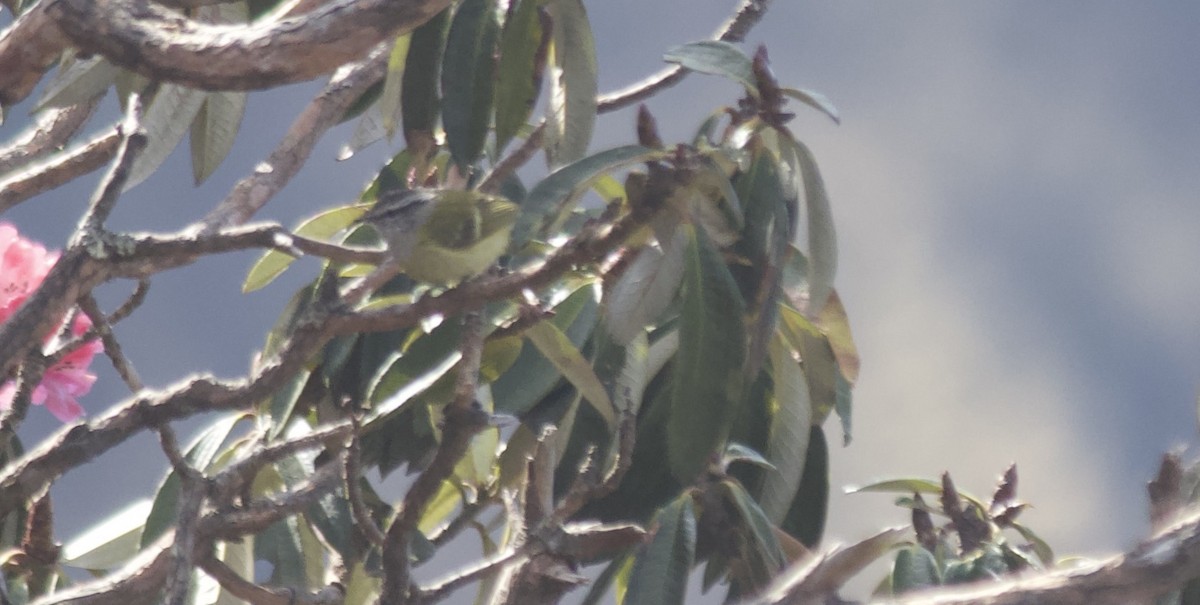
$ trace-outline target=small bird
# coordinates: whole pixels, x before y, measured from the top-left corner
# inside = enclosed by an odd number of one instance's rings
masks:
[[[449,285],[480,274],[493,264],[507,249],[511,233],[519,212],[519,206],[505,198],[473,191],[416,188],[390,190],[380,194],[375,205],[359,218],[358,222],[370,225],[387,241],[388,254],[404,273],[418,281],[441,285]]]

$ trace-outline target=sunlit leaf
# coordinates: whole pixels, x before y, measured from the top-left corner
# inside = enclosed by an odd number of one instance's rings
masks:
[[[557,221],[559,217],[569,210],[595,180],[608,172],[661,155],[663,152],[636,145],[630,145],[603,151],[557,169],[533,187],[521,206],[521,213],[511,235],[510,251],[519,251],[531,239],[538,236],[543,229]]]
[[[565,334],[553,324],[547,321],[542,321],[525,330],[525,336],[589,402],[604,419],[610,428],[615,428],[616,420],[613,404],[602,384],[589,363]]]
[[[780,92],[787,96],[795,99],[823,113],[827,116],[835,123],[840,124],[840,115],[838,110],[826,96],[820,93],[809,90],[786,87],[781,87]]]
[[[817,323],[822,331],[827,337],[842,374],[849,383],[853,384],[857,379],[860,366],[860,358],[852,336],[846,312],[836,290],[831,290],[828,300],[825,306],[817,316]]]
[[[156,540],[174,524],[182,485],[178,474],[172,469],[158,489],[151,509],[145,519],[145,528],[141,536],[141,546],[145,547]],[[219,454],[221,448],[239,422],[250,417],[246,414],[233,414],[219,418],[207,428],[190,444],[185,453],[185,459],[192,468],[205,470]]]
[[[524,347],[509,371],[493,382],[492,391],[498,412],[520,415],[525,413],[549,393],[562,378],[557,368],[534,347]],[[576,290],[554,308],[555,313],[548,321],[565,334],[576,348],[582,347],[595,325],[598,313],[598,303],[595,288],[589,285]]]
[[[725,452],[722,458],[722,468],[726,468],[730,464],[734,462],[746,462],[770,470],[774,470],[775,466],[770,462],[759,452],[747,446],[737,443],[731,443],[726,446]]]
[[[106,92],[113,84],[120,69],[99,54],[86,59],[75,58],[50,81],[31,111],[37,112],[50,107],[66,107],[87,101]]]
[[[369,605],[377,602],[382,588],[382,579],[375,574],[368,572],[363,561],[356,561],[349,575],[349,581],[345,587],[345,594],[342,605]]]
[[[412,36],[408,33],[398,37],[395,41],[389,55],[388,68],[385,76],[383,89],[378,105],[383,127],[389,137],[394,134],[401,119],[401,104],[403,84],[403,78]]]
[[[325,241],[347,227],[365,211],[365,205],[348,205],[323,211],[305,220],[294,230],[294,234],[311,239]],[[242,287],[244,294],[261,288],[268,284],[285,271],[296,258],[282,252],[272,250],[265,253],[250,269]]]
[[[511,3],[501,38],[495,109],[495,135],[497,153],[502,152],[506,146],[527,122],[533,110],[540,92],[549,38],[544,30],[542,21],[538,13],[539,2],[535,0],[519,0]]]
[[[777,469],[773,472],[768,472],[761,489],[760,502],[765,513],[771,521],[778,524],[784,519],[799,488],[805,467],[805,461],[812,424],[812,403],[803,372],[781,340],[777,338],[770,343],[770,359],[774,389],[775,413],[772,418],[767,450],[767,458]]]
[[[585,157],[591,138],[596,115],[597,80],[598,72],[593,35],[582,0],[549,0],[545,5],[550,15],[553,30],[550,100],[547,107],[547,153],[552,167],[562,166]]]
[[[231,150],[241,125],[247,99],[247,93],[235,91],[218,91],[207,94],[192,124],[189,137],[194,181],[199,184],[206,180],[216,169]]]
[[[208,95],[206,92],[173,84],[162,84],[151,100],[140,123],[141,127],[146,133],[148,143],[145,148],[134,161],[129,173],[124,189],[129,190],[142,182],[157,170],[187,133],[194,119]]]
[[[682,280],[687,237],[682,230],[677,230],[663,250],[648,246],[643,249],[607,293],[602,309],[606,328],[615,341],[625,344],[641,333],[670,306]]]
[[[61,555],[61,563],[68,566],[97,571],[113,569],[123,564],[135,555],[140,550],[143,527],[152,508],[152,500],[141,498],[105,519],[100,521],[63,545]]]
[[[806,210],[808,252],[806,256],[807,260],[808,300],[806,312],[813,317],[823,308],[832,289],[837,266],[836,236],[830,204],[823,180],[812,153],[807,146],[785,133],[774,131],[782,160],[789,164],[794,176],[798,178],[797,189],[803,192]]]
[[[686,595],[687,580],[695,556],[696,524],[694,506],[690,495],[686,493],[658,511],[652,524],[654,535],[650,542],[639,552],[634,559],[623,601],[632,605],[665,605],[682,604]]]
[[[712,40],[706,40],[683,45],[668,50],[664,56],[665,61],[678,64],[693,71],[725,77],[741,84],[750,92],[757,95],[757,86],[752,69],[751,59],[735,45],[727,42]]]
[[[491,118],[496,72],[496,46],[499,30],[496,11],[495,0],[462,0],[455,12],[447,35],[445,53],[442,61],[441,84],[443,97],[442,117],[447,143],[455,163],[466,173],[482,153]]]
[[[671,470],[682,483],[690,483],[709,462],[709,457],[723,444],[730,422],[735,417],[742,390],[742,368],[745,352],[744,304],[738,289],[721,256],[710,244],[703,230],[689,224],[679,226],[688,239],[686,250],[680,306],[679,350],[676,356],[673,378],[670,417],[668,421],[668,451]]]

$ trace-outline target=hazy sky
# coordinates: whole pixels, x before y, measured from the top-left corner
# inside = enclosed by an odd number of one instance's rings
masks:
[[[839,284],[864,362],[855,397],[855,442],[833,450],[834,488],[888,476],[935,476],[949,469],[964,488],[985,495],[1010,461],[1021,465],[1021,495],[1036,506],[1023,518],[1063,552],[1123,550],[1147,530],[1144,488],[1164,450],[1196,441],[1195,403],[1200,365],[1200,169],[1199,6],[1183,3],[1055,2],[808,2],[781,0],[749,40],[767,45],[780,81],[826,93],[842,111],[841,127],[802,109],[792,128],[815,151],[832,198],[841,249]],[[315,265],[307,264],[265,291],[243,297],[237,289],[254,255],[234,255],[156,279],[146,311],[119,328],[128,353],[149,382],[164,386],[201,367],[225,376],[241,374],[282,302]],[[123,227],[169,229],[201,215],[264,155],[315,88],[309,84],[255,96],[237,150],[206,186],[194,190],[185,154],[177,153],[164,170],[130,193],[114,219]],[[662,50],[708,35],[727,13],[727,2],[608,0],[588,3],[598,39],[602,89],[620,86],[659,68]],[[307,170],[267,208],[264,218],[292,219],[322,205],[353,197],[395,147],[377,146],[340,165],[331,158],[352,131],[348,125],[327,136]],[[56,505],[68,530],[159,481],[160,468],[140,476],[108,475],[146,458],[143,438],[62,481]],[[666,138],[683,139],[715,107],[735,100],[737,88],[712,77],[695,76],[651,105]],[[59,248],[90,189],[75,184],[26,204],[1,217]],[[848,540],[906,519],[886,495],[837,496],[830,512],[831,537]],[[594,148],[632,141],[630,114],[604,118]],[[120,384],[98,359],[102,378],[84,404],[94,410],[123,397]],[[30,431],[47,431],[54,420],[40,410],[31,414]],[[27,108],[17,108],[0,134],[11,137]],[[107,488],[81,501],[79,489]]]

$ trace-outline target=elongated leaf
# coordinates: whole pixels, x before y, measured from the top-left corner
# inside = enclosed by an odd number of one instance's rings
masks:
[[[632,605],[667,605],[682,604],[686,595],[687,580],[694,560],[696,533],[696,524],[694,506],[690,495],[685,493],[659,511],[654,518],[654,536],[648,545],[636,555],[630,573],[623,601]]]
[[[139,552],[143,527],[152,508],[152,500],[142,499],[131,504],[109,517],[97,523],[66,543],[62,548],[61,561],[63,565],[96,571],[111,570],[121,565]]]
[[[940,585],[941,581],[941,574],[936,560],[932,554],[922,546],[914,544],[906,547],[897,552],[893,566],[892,577],[892,584],[893,594],[897,595],[910,591]]]
[[[662,155],[664,152],[636,145],[630,145],[602,151],[555,170],[531,189],[521,207],[521,213],[511,235],[510,251],[519,251],[527,243],[569,210],[595,180],[608,172]]]
[[[50,107],[66,107],[87,101],[106,92],[113,84],[120,69],[98,54],[90,58],[73,60],[68,67],[62,68],[46,87],[41,97],[33,107],[33,111],[37,112]]]
[[[814,315],[820,312],[824,307],[832,289],[837,266],[837,253],[836,236],[830,204],[823,181],[812,153],[802,142],[794,141],[805,190],[805,201],[807,213],[808,239],[809,312]]]
[[[158,539],[174,523],[181,489],[181,482],[175,471],[171,471],[158,489],[151,509],[145,519],[145,528],[141,535],[141,544],[143,548]],[[235,414],[220,418],[211,425],[190,445],[185,454],[185,459],[192,467],[202,471],[206,470],[216,457],[222,445],[240,421],[249,418],[244,414]]]
[[[394,133],[401,120],[401,104],[403,85],[403,78],[412,36],[411,32],[397,38],[389,55],[388,68],[385,76],[383,89],[378,105],[383,127],[387,135],[391,137]]]
[[[219,543],[220,551],[217,558],[241,577],[249,581],[254,582],[254,559],[253,552],[255,536],[251,534],[240,538],[236,541]],[[241,605],[245,602],[235,596],[228,590],[221,588],[216,599],[212,601],[212,605]],[[196,604],[200,605],[203,601],[197,600]]]
[[[495,128],[496,150],[499,154],[527,122],[533,110],[540,92],[550,39],[549,32],[545,30],[538,9],[539,3],[535,0],[517,0],[510,5],[509,16],[505,23],[501,41],[495,109]]]
[[[524,347],[517,359],[508,371],[493,383],[492,390],[498,412],[520,415],[526,412],[547,395],[562,378],[557,368],[534,347]],[[581,348],[597,322],[598,304],[595,289],[589,285],[578,289],[556,306],[554,315],[549,321],[567,336],[574,347]]]
[[[550,165],[556,168],[585,157],[592,134],[596,115],[597,79],[598,73],[593,36],[582,0],[549,0],[546,5],[553,24],[553,44],[551,76],[551,97],[547,108],[548,140],[546,148]]]
[[[774,526],[760,507],[738,482],[726,479],[722,483],[741,519],[742,526],[752,540],[754,549],[759,559],[756,563],[763,565],[761,569],[754,570],[758,580],[765,584],[766,580],[775,575],[786,563],[785,555],[774,533]]]
[[[615,428],[616,420],[614,407],[604,387],[588,362],[563,331],[548,321],[541,321],[525,331],[525,336],[589,402],[604,419],[610,429]]]
[[[806,547],[815,548],[821,541],[827,516],[829,492],[829,459],[828,446],[823,429],[818,425],[812,425],[807,449],[805,456],[805,469],[795,498],[780,528],[802,542]]]
[[[664,55],[664,61],[678,64],[693,71],[725,77],[741,84],[753,94],[758,95],[757,85],[753,74],[751,59],[736,46],[727,42],[712,40],[707,40],[687,44],[670,49]]]
[[[131,189],[149,177],[166,159],[185,135],[207,96],[206,92],[173,84],[163,84],[155,95],[146,109],[141,124],[147,135],[148,145],[134,161],[124,190]]]
[[[784,87],[779,90],[785,95],[795,99],[823,113],[831,119],[835,124],[840,124],[840,115],[838,110],[826,96],[820,93],[814,91],[802,89]]]
[[[742,369],[745,353],[744,305],[737,287],[721,256],[710,244],[702,228],[686,223],[679,227],[688,237],[680,306],[680,342],[673,375],[670,417],[668,421],[668,448],[670,467],[676,478],[685,484],[689,483],[709,464],[709,457],[722,446],[731,420],[735,417],[742,390]]]
[[[776,411],[772,418],[767,450],[767,459],[776,467],[776,471],[767,473],[761,491],[760,503],[768,518],[776,524],[781,523],[790,508],[798,490],[803,476],[812,422],[812,403],[803,372],[779,337],[771,342],[770,353]]]
[[[413,31],[402,80],[401,106],[403,129],[406,141],[419,161],[423,161],[435,146],[434,131],[436,127],[440,104],[438,84],[445,38],[449,23],[451,9],[447,8]]]
[[[917,478],[899,478],[897,479],[883,480],[856,487],[847,487],[845,491],[848,494],[871,492],[894,493],[911,495],[912,493],[941,495],[942,491],[942,481]],[[958,495],[983,510],[987,510],[987,506],[982,499],[960,490]]]
[[[603,307],[605,323],[610,335],[619,343],[626,344],[639,334],[665,311],[674,299],[682,280],[684,257],[687,241],[686,235],[678,229],[662,251],[652,247],[645,247],[609,291],[605,298]]]
[[[860,358],[852,336],[846,312],[836,290],[832,290],[827,303],[817,318],[817,322],[822,331],[826,334],[840,370],[845,379],[851,384],[856,382],[860,367]]]
[[[365,211],[365,205],[349,205],[323,211],[303,221],[293,232],[297,235],[316,240],[329,240],[334,235],[347,227]],[[264,287],[271,282],[290,266],[296,259],[285,253],[273,250],[265,253],[250,269],[242,287],[244,294]]]
[[[216,169],[228,154],[233,145],[240,127],[247,100],[247,93],[234,91],[209,92],[191,126],[190,141],[194,181],[198,185],[208,178]]]
[[[463,0],[454,14],[447,37],[441,75],[443,98],[442,113],[447,142],[453,159],[465,174],[482,153],[492,113],[496,66],[495,51],[499,28],[494,0]]]

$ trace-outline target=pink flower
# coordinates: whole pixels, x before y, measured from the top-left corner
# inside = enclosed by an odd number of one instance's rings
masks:
[[[58,252],[49,252],[41,245],[23,238],[11,224],[0,222],[0,323],[6,321],[41,283],[58,258]],[[46,371],[32,394],[32,403],[44,406],[60,420],[70,423],[85,412],[76,399],[88,392],[97,377],[86,371],[93,358],[103,348],[99,341],[91,340],[67,354]],[[0,387],[0,408],[8,409],[16,390],[13,381],[5,381]],[[85,314],[77,313],[71,327],[72,336],[80,336],[91,327],[91,321]],[[47,344],[52,344],[57,335],[57,330],[46,338]]]

